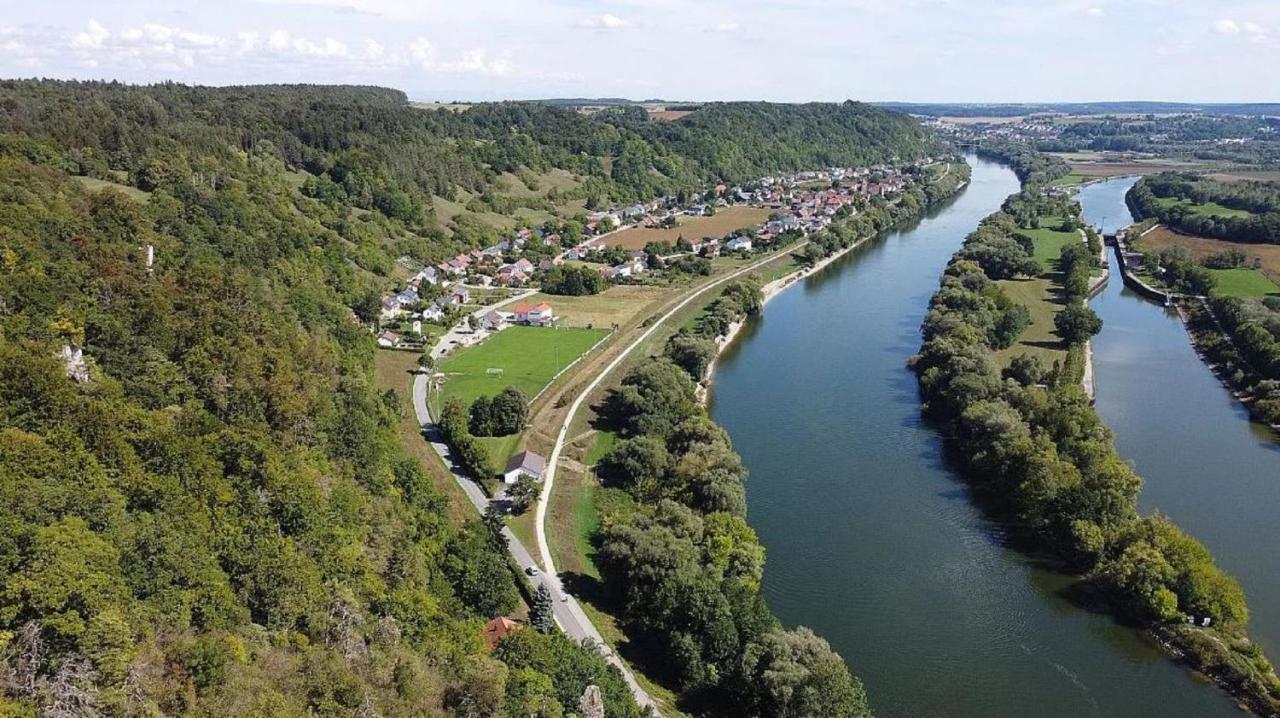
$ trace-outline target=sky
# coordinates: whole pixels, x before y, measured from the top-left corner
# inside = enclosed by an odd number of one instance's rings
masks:
[[[964,102],[1151,100],[1210,102],[1280,102],[1280,0],[218,0],[4,0],[0,20],[0,78],[111,79],[139,83],[167,80],[210,85],[295,82],[371,84],[398,88],[417,100],[455,101],[565,97],[618,97],[678,100],[759,99],[777,101],[837,100]]]

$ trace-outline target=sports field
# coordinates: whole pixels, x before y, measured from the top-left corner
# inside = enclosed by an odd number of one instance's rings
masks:
[[[442,406],[445,400],[456,397],[468,405],[479,396],[492,396],[510,385],[519,388],[531,399],[549,383],[559,371],[583,354],[609,333],[604,329],[513,326],[501,331],[478,345],[460,350],[440,363],[436,370],[444,375],[443,385],[433,398],[436,407]]]

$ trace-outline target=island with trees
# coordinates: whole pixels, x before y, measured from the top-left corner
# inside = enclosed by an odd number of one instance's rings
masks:
[[[1067,360],[1049,368],[1025,353],[1002,364],[995,355],[1003,341],[999,328],[1010,304],[998,282],[1012,273],[1020,273],[1029,254],[1015,235],[1060,200],[1043,188],[1055,176],[1038,171],[1048,163],[1023,153],[1018,175],[1029,180],[1001,211],[982,221],[947,267],[922,329],[924,342],[913,362],[926,415],[941,426],[961,475],[983,496],[983,504],[1031,544],[1055,556],[1064,572],[1078,576],[1081,585],[1095,588],[1114,612],[1141,624],[1172,650],[1264,716],[1280,711],[1280,682],[1260,647],[1247,639],[1248,610],[1241,585],[1217,566],[1206,548],[1161,515],[1139,515],[1136,500],[1143,481],[1115,451],[1110,430],[1101,422],[1080,385],[1083,368],[1081,345],[1102,327],[1078,290],[1067,287],[1068,303],[1054,318],[1059,334],[1069,346]],[[1087,254],[1067,262],[1086,264]]]

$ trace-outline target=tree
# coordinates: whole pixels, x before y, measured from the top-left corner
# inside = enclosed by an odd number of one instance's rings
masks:
[[[607,288],[608,282],[597,272],[587,267],[572,265],[558,265],[551,270],[543,277],[542,284],[543,291],[549,294],[560,295],[577,296],[597,294]]]
[[[507,496],[510,501],[513,513],[520,515],[527,511],[539,499],[541,487],[539,482],[531,476],[521,475],[514,484],[507,489]]]
[[[530,624],[538,631],[545,634],[553,632],[555,628],[555,622],[552,596],[545,582],[539,582],[535,588],[531,603],[529,616]]]
[[[1069,344],[1082,344],[1087,341],[1101,330],[1103,322],[1092,309],[1080,302],[1070,304],[1055,316],[1054,323],[1058,334]]]
[[[709,367],[717,352],[717,347],[714,341],[706,338],[697,337],[685,332],[681,332],[672,336],[668,341],[665,352],[670,359],[686,371],[695,381],[699,381],[706,376]]]
[[[850,675],[842,659],[830,649],[830,645],[807,628],[802,627],[791,631],[774,629],[746,647],[741,659],[739,699],[745,707],[745,714],[762,716],[833,717],[860,718],[870,714],[862,684]]]

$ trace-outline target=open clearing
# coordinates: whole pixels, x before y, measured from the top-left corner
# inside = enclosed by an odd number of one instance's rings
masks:
[[[1280,295],[1280,287],[1257,269],[1247,268],[1235,269],[1213,269],[1209,270],[1215,279],[1214,294],[1220,296],[1244,298],[1245,297],[1261,297],[1275,294]]]
[[[1252,263],[1255,259],[1261,263],[1261,269],[1211,270],[1217,280],[1216,292],[1224,296],[1263,296],[1280,291],[1280,245],[1236,243],[1219,240],[1179,234],[1164,226],[1160,226],[1142,237],[1137,248],[1142,251],[1155,251],[1175,245],[1185,247],[1196,261],[1232,249],[1238,249],[1246,253]]]
[[[531,303],[546,302],[551,304],[557,317],[567,326],[580,327],[607,327],[624,324],[658,300],[669,294],[669,290],[659,287],[636,285],[614,285],[599,294],[578,297],[541,294],[535,294],[526,301]]]
[[[608,334],[608,330],[598,329],[513,326],[501,331],[476,346],[461,349],[441,362],[437,370],[445,375],[439,397],[432,397],[439,406],[443,401],[456,397],[468,405],[478,397],[495,395],[509,385],[517,387],[531,399],[541,391],[559,371],[583,354]],[[490,373],[489,369],[500,369],[501,373]]]
[[[113,188],[123,193],[132,199],[139,202],[144,203],[148,201],[150,197],[150,193],[131,186],[86,176],[74,176],[73,178],[81,184],[87,189],[93,192],[97,192],[107,188]]]
[[[1212,179],[1227,182],[1252,181],[1275,182],[1280,182],[1280,171],[1267,171],[1240,170],[1236,171],[1227,171],[1208,175]]]
[[[665,242],[673,245],[680,236],[692,241],[708,237],[719,237],[739,229],[754,227],[766,221],[772,212],[768,209],[739,206],[718,209],[716,215],[709,217],[681,217],[677,227],[667,229],[635,228],[618,232],[609,236],[607,244],[634,250],[643,249],[648,242],[654,241]]]
[[[1252,215],[1249,211],[1226,207],[1213,202],[1198,204],[1186,199],[1171,197],[1156,197],[1155,202],[1163,208],[1181,207],[1193,214],[1202,216],[1232,218],[1244,218]]]
[[[1041,224],[1046,225],[1036,229],[1020,229],[1019,233],[1029,236],[1033,241],[1034,250],[1033,257],[1038,261],[1045,272],[1052,272],[1056,270],[1057,262],[1063,248],[1071,243],[1082,241],[1079,233],[1075,231],[1061,231],[1053,228],[1061,225],[1061,220],[1056,218],[1044,218]]]
[[[1255,257],[1261,261],[1261,272],[1274,282],[1280,283],[1280,245],[1235,243],[1219,240],[1179,234],[1164,226],[1160,226],[1143,236],[1138,244],[1141,251],[1157,251],[1163,248],[1176,245],[1186,247],[1196,260],[1232,249],[1243,250],[1252,262]]]

